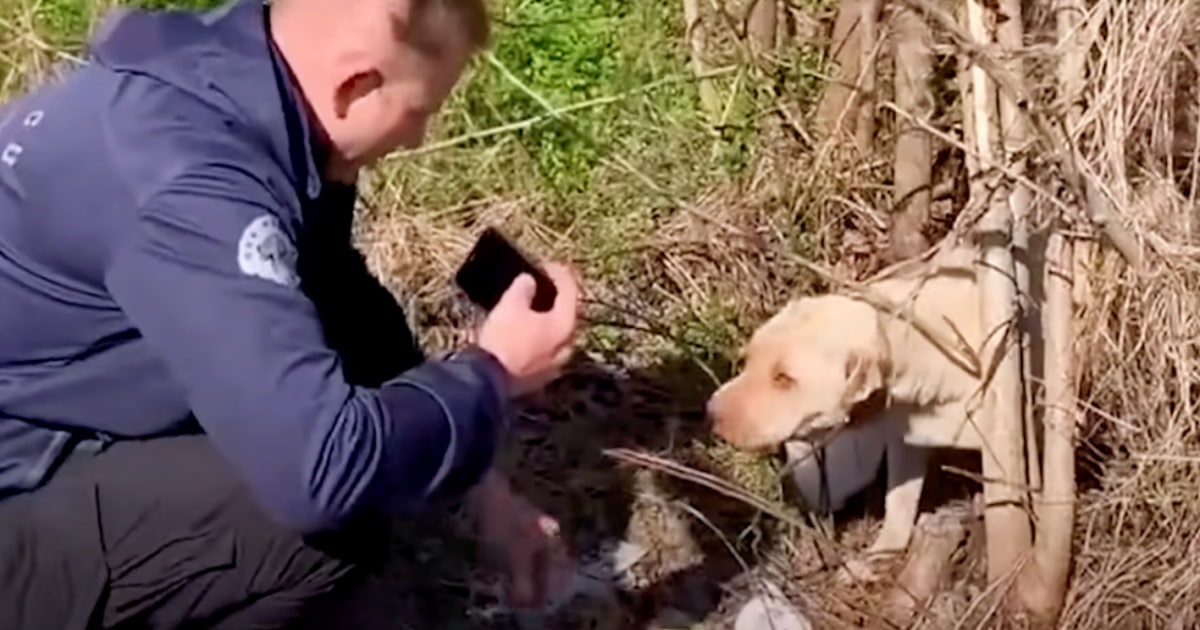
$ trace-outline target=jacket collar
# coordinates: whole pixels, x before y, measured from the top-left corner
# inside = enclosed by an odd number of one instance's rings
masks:
[[[110,15],[97,30],[90,46],[91,57],[108,68],[148,75],[184,91],[222,111],[249,124],[287,172],[293,186],[310,200],[317,200],[326,186],[322,171],[330,153],[330,142],[317,123],[287,64],[269,36],[269,5],[263,0],[233,0],[209,12],[121,10]]]

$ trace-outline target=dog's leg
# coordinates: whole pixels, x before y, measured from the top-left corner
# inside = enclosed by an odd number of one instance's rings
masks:
[[[907,547],[916,521],[928,459],[928,449],[920,447],[911,446],[900,440],[888,447],[888,490],[886,495],[883,527],[869,551],[873,553],[901,552]]]
[[[869,421],[845,427],[820,448],[808,441],[798,440],[785,443],[785,450],[792,483],[809,510],[821,513],[835,513],[841,510],[849,499],[865,489],[874,482],[891,438],[887,432],[888,426],[880,421]]]
[[[894,440],[889,443],[887,453],[887,487],[883,524],[873,543],[866,551],[864,558],[848,561],[839,576],[843,581],[850,579],[870,581],[877,578],[871,565],[894,554],[901,553],[905,550],[911,538],[918,512],[928,458],[928,449],[904,443],[902,435],[897,434]]]

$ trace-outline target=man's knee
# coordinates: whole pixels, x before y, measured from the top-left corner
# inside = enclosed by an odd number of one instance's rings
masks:
[[[28,584],[28,588],[8,590],[0,595],[0,607],[13,609],[19,630],[57,606],[55,620],[98,618],[104,628],[125,627],[171,628],[218,623],[228,618],[234,627],[280,627],[303,615],[310,605],[351,586],[386,556],[389,533],[386,520],[366,518],[332,534],[304,537],[272,521],[202,435],[118,444],[96,455],[79,453],[44,487],[2,507],[0,549],[8,549],[0,578]]]
[[[119,445],[105,455],[125,469],[174,461],[173,471],[153,486],[139,489],[128,474],[111,475],[99,470],[101,526],[110,567],[129,567],[111,572],[105,619],[113,625],[140,618],[151,622],[152,627],[172,627],[196,620],[215,622],[229,615],[244,627],[276,627],[300,616],[309,605],[354,585],[386,554],[389,529],[383,519],[365,518],[333,533],[304,537],[271,520],[221,457],[217,455],[203,437],[171,439],[139,452]]]
[[[209,609],[183,615],[172,613],[172,602],[164,602],[163,613],[169,616],[158,627],[173,627],[172,615],[180,621],[195,618],[203,620],[206,626],[219,629],[282,628],[322,611],[334,610],[348,592],[361,585],[387,546],[365,544],[376,539],[371,533],[362,530],[348,531],[337,539],[297,538],[286,532],[275,530],[274,535],[262,540],[227,570],[198,580],[175,599],[185,602],[192,600],[186,590],[204,594],[213,604]],[[360,538],[351,544],[348,539]]]

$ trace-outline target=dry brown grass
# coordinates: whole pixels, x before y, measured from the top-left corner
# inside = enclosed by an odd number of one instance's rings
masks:
[[[1084,389],[1089,408],[1080,466],[1095,476],[1095,484],[1083,492],[1077,530],[1077,568],[1064,622],[1071,627],[1193,628],[1200,582],[1193,555],[1200,527],[1200,426],[1196,413],[1200,398],[1197,364],[1200,333],[1200,258],[1194,194],[1195,156],[1177,154],[1179,136],[1194,133],[1197,92],[1194,83],[1194,35],[1200,24],[1200,4],[1181,0],[1103,3],[1111,14],[1108,40],[1097,45],[1088,117],[1079,133],[1096,169],[1107,174],[1118,206],[1149,252],[1143,270],[1129,270],[1108,251],[1094,258],[1088,269],[1079,344],[1085,362]],[[1182,108],[1190,125],[1178,125],[1177,107]],[[1181,167],[1172,163],[1182,158],[1192,164]],[[1196,144],[1185,136],[1183,146]]]

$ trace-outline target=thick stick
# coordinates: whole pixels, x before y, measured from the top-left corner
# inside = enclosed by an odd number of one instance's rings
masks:
[[[967,535],[964,521],[969,515],[963,509],[944,508],[936,512],[922,515],[918,520],[904,566],[887,598],[887,607],[894,622],[901,626],[906,626],[918,609],[927,605],[949,574],[952,555]]]
[[[1040,500],[1035,503],[1038,523],[1033,572],[1023,583],[1022,599],[1038,625],[1053,628],[1064,605],[1071,567],[1076,495],[1075,454],[1078,416],[1073,295],[1076,262],[1073,243],[1062,228],[1063,216],[1059,219],[1046,247],[1045,347],[1044,484]],[[1078,28],[1085,12],[1081,0],[1059,0],[1056,4],[1057,33],[1064,52],[1059,62],[1058,75],[1061,96],[1067,103],[1067,129],[1076,129],[1081,112],[1079,102],[1085,77],[1086,50],[1079,40]]]
[[[918,255],[930,246],[922,231],[930,215],[931,195],[932,148],[930,136],[918,121],[930,124],[934,111],[930,82],[932,71],[932,37],[927,24],[917,12],[904,5],[898,5],[892,13],[895,35],[895,100],[898,107],[911,113],[915,120],[897,120],[898,131],[894,160],[895,202],[890,233],[889,259],[894,262]]]
[[[1033,193],[1022,181],[1005,181],[1008,189],[1008,203],[1013,223],[1013,241],[1012,246],[1017,298],[1017,337],[1019,360],[1020,415],[1025,465],[1020,483],[1036,492],[1041,485],[1040,462],[1032,403],[1033,383],[1031,378],[1030,313],[1032,309],[1028,257],[1043,252],[1030,252],[1029,233],[1030,209]],[[1012,94],[1002,90],[998,92],[1002,158],[1020,176],[1027,175],[1027,159],[1022,150],[1030,137],[1028,119],[1021,112]],[[1000,0],[998,13],[1003,17],[996,26],[996,39],[1004,54],[1004,61],[1008,73],[1023,84],[1026,74],[1019,55],[1024,46],[1024,25],[1021,0]],[[1025,500],[1028,505],[1032,497],[1025,495]]]
[[[862,34],[860,46],[860,64],[858,101],[859,105],[857,110],[858,120],[855,126],[855,144],[861,156],[868,156],[873,152],[876,129],[876,106],[877,102],[876,87],[876,56],[879,39],[879,19],[884,0],[860,0],[860,22],[862,26]]]
[[[1071,565],[1076,494],[1075,455],[1077,408],[1075,391],[1074,326],[1072,279],[1074,267],[1073,244],[1061,229],[1055,229],[1047,246],[1047,282],[1045,341],[1046,409],[1044,419],[1044,473],[1043,491],[1037,504],[1038,526],[1034,560],[1022,583],[1023,603],[1041,627],[1053,627],[1064,603]]]
[[[862,135],[872,131],[859,129],[860,123],[873,122],[873,115],[861,111],[864,107],[864,93],[874,87],[874,68],[863,61],[873,57],[877,16],[881,0],[842,0],[839,5],[833,30],[830,52],[836,66],[833,79],[825,88],[817,108],[816,121],[823,136],[828,139],[837,137],[862,139]],[[857,147],[860,151],[871,146],[869,142]]]
[[[754,0],[746,20],[746,31],[751,51],[757,61],[759,57],[775,53],[778,15],[777,0]]]
[[[719,119],[721,110],[721,101],[709,74],[709,68],[706,60],[707,50],[707,30],[699,0],[683,0],[685,32],[688,43],[693,72],[699,80],[698,88],[701,106],[706,117],[711,122]]]
[[[988,208],[976,227],[981,254],[977,269],[981,293],[981,322],[985,340],[981,353],[984,375],[981,427],[984,439],[982,458],[984,478],[983,491],[986,508],[984,517],[987,540],[988,580],[991,587],[1012,576],[1031,545],[1031,527],[1022,505],[1025,469],[1023,435],[1020,355],[1014,332],[1017,325],[1017,294],[1012,256],[1012,215],[1007,195],[997,194],[986,201]],[[998,126],[998,112],[994,105],[995,89],[981,67],[975,63],[971,68],[976,142],[982,159],[990,161],[995,154],[993,142]],[[975,0],[967,0],[968,30],[975,46],[991,40],[985,25],[985,8]],[[1006,593],[1008,589],[1001,586],[997,592]]]

